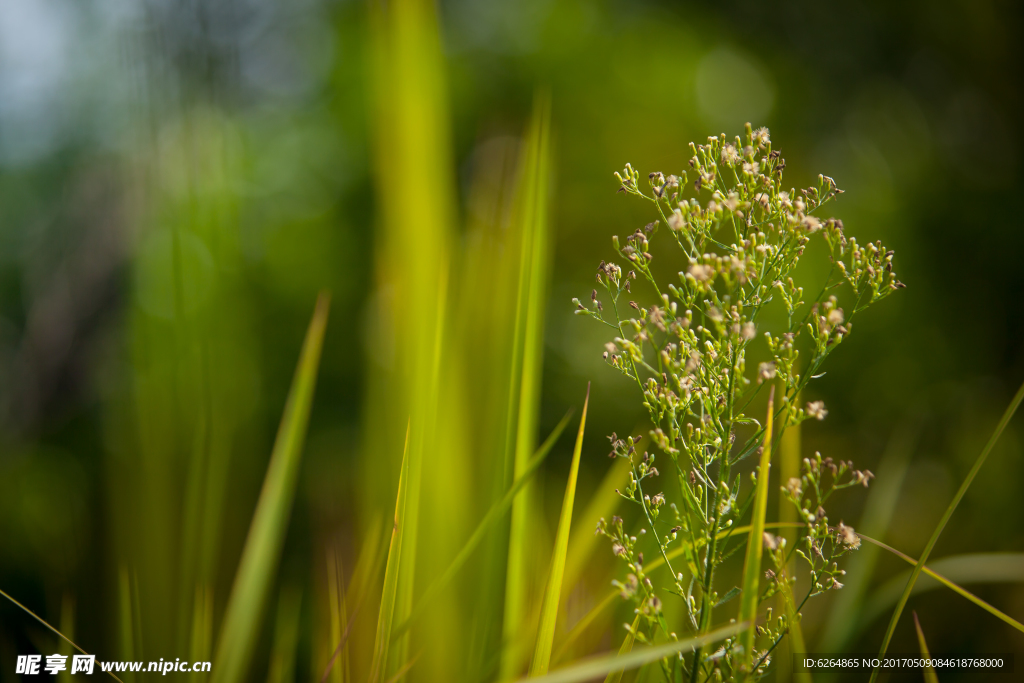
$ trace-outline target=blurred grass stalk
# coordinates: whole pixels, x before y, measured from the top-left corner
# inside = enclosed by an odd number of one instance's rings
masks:
[[[408,481],[394,608],[379,645],[397,625],[403,627],[375,676],[387,681],[415,659],[410,675],[430,681],[464,677],[467,667],[483,671],[487,654],[500,648],[503,635],[486,630],[506,612],[506,625],[518,631],[530,597],[525,590],[537,578],[529,574],[524,530],[531,500],[528,483],[514,499],[510,570],[512,599],[501,600],[506,584],[503,533],[496,533],[461,573],[473,576],[472,587],[447,586],[431,604],[429,620],[408,621],[423,589],[445,572],[472,529],[467,521],[484,513],[523,472],[535,450],[543,337],[544,296],[547,290],[548,104],[540,98],[521,157],[513,194],[506,159],[499,157],[498,183],[479,183],[493,157],[482,158],[470,199],[490,208],[469,225],[462,241],[456,223],[456,197],[442,52],[434,3],[423,0],[399,0],[370,7],[376,190],[380,218],[373,317],[379,335],[394,351],[370,366],[364,432],[363,511],[377,511],[397,479],[398,437],[409,420]]]

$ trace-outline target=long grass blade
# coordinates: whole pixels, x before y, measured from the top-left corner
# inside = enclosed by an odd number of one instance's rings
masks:
[[[515,496],[533,477],[568,424],[572,411],[569,411],[564,417],[537,451],[524,472],[500,500],[492,506],[444,573],[430,584],[408,618],[394,629],[392,638],[397,638],[404,633],[415,620],[452,580],[482,541],[486,534],[497,521],[501,519],[511,506]]]
[[[966,477],[934,530],[914,568],[891,618],[879,651],[879,661],[884,657],[903,610],[916,582],[938,539],[946,525],[990,453],[1024,398],[1024,384],[1022,384],[1001,419],[995,430]],[[869,683],[875,683],[881,669],[880,665],[874,668]]]
[[[635,641],[635,635],[639,626],[640,616],[638,613],[629,629],[621,647],[618,653],[620,657],[631,652]],[[605,683],[620,683],[624,672],[622,668],[609,673],[605,679]]]
[[[522,333],[521,365],[518,390],[518,404],[512,479],[518,479],[525,470],[535,442],[539,407],[541,373],[543,365],[543,328],[548,274],[548,203],[550,104],[547,96],[539,95],[536,100],[533,117],[527,138],[517,206],[517,214],[521,238],[521,264],[516,331]],[[532,502],[531,487],[526,486],[513,501],[506,575],[505,605],[503,623],[503,640],[507,643],[522,642],[522,629],[527,620],[528,560],[530,553],[529,525]],[[521,649],[513,644],[502,654],[501,678],[510,678],[520,671]]]
[[[385,576],[377,625],[377,629],[369,681],[374,683],[382,678],[387,661],[398,588],[398,580],[401,561],[403,533],[405,528],[409,466],[408,462],[409,440],[409,428],[407,431],[396,503],[394,523],[385,572]]]
[[[674,654],[692,650],[730,637],[747,628],[749,624],[741,622],[721,628],[699,637],[636,649],[625,655],[614,653],[587,658],[537,678],[521,679],[532,683],[578,683],[595,679],[617,670],[631,670]]]
[[[248,666],[258,638],[260,621],[279,559],[296,487],[302,450],[311,409],[331,297],[323,291],[318,297],[283,414],[270,462],[228,603],[216,656],[217,666],[213,673],[213,683],[233,683],[245,679]]]
[[[759,586],[767,505],[774,409],[774,385],[769,395],[764,444],[760,459],[754,505],[746,552],[743,577],[739,621],[749,623],[749,628],[743,634],[740,640],[744,648],[744,656],[748,664],[752,662],[755,634],[755,621],[759,597]]]
[[[938,678],[935,669],[928,661],[931,658],[924,634],[915,610],[912,613],[922,658],[925,662],[923,669],[923,674],[925,683],[938,683]]]
[[[587,391],[576,441],[557,532],[549,576],[541,611],[539,628],[534,655],[530,669],[530,676],[539,676],[547,673],[550,664],[567,552],[578,473],[586,422],[590,388],[588,383]]]
[[[31,616],[44,626],[51,631],[68,644],[84,655],[88,655],[88,653],[72,641],[62,633],[14,598],[4,591],[0,589],[0,596],[2,596]],[[120,682],[120,679],[112,673],[107,672],[111,677]]]
[[[957,593],[1023,633],[1024,625],[973,594],[934,569],[938,567],[949,573],[955,572],[959,581],[988,582],[1019,582],[1024,575],[1024,554],[1016,553],[1002,553],[998,554],[973,554],[949,557],[939,560],[932,567],[922,566],[922,573]],[[890,585],[894,587],[906,580],[906,576],[901,576],[875,591],[873,603],[887,606],[893,601],[894,593],[890,594]],[[864,540],[890,552],[912,565],[918,565],[913,558],[882,542],[861,534],[857,534]],[[875,613],[869,605],[865,609],[865,618],[871,618]],[[924,587],[920,585],[914,588],[919,588],[923,591]]]

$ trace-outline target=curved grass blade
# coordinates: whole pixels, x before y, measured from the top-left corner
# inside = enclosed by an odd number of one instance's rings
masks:
[[[523,473],[506,493],[501,500],[494,504],[481,521],[463,547],[446,570],[427,588],[407,619],[393,629],[392,639],[398,638],[404,633],[437,595],[443,590],[459,571],[479,545],[492,525],[503,517],[510,507],[515,496],[533,477],[568,424],[572,412],[570,409],[545,441],[539,448]]]
[[[759,583],[763,550],[763,540],[767,504],[774,408],[774,385],[769,395],[764,444],[760,459],[758,480],[746,552],[743,577],[739,621],[748,623],[750,628],[742,634],[741,641],[744,648],[744,657],[748,664],[752,663],[755,634],[755,622],[759,596]]]
[[[0,595],[8,600],[34,618],[44,626],[84,655],[88,655],[88,653],[47,622],[21,603],[2,590],[0,590]],[[120,683],[121,679],[110,672],[105,672]]]
[[[631,652],[634,643],[636,631],[639,625],[640,615],[638,614],[634,620],[620,648],[618,653],[620,657]],[[605,679],[605,683],[620,683],[624,672],[622,668],[609,673]]]
[[[557,532],[550,571],[542,605],[536,645],[530,668],[530,676],[539,676],[547,673],[552,651],[570,532],[577,480],[589,400],[590,384],[587,390],[576,441]]]
[[[883,639],[879,652],[879,661],[884,657],[900,617],[913,588],[938,539],[952,515],[1012,417],[1015,413],[1024,397],[1024,384],[1022,384],[1006,410],[992,435],[980,454],[934,530],[914,568],[894,611]],[[873,683],[877,680],[880,670],[880,665],[873,669],[869,683]]]
[[[408,491],[409,461],[409,427],[407,429],[397,496],[394,523],[386,567],[370,676],[369,683],[374,683],[380,679],[387,664],[388,652],[391,641],[391,633],[398,590],[398,583],[403,537],[406,520],[406,507]]]
[[[632,651],[626,655],[606,654],[584,659],[537,678],[520,679],[532,683],[578,683],[591,680],[618,670],[630,670],[674,654],[695,649],[730,637],[740,632],[750,625],[742,622],[723,627],[702,636],[680,641],[673,641]]]
[[[1024,554],[1014,553],[1001,553],[999,554],[973,554],[949,557],[937,561],[933,566],[938,566],[948,573],[952,570],[967,580],[997,582],[1010,582],[1019,581],[1024,574]],[[1024,625],[973,594],[930,567],[924,566],[922,572],[1020,631],[1024,633]],[[890,546],[862,534],[858,534],[862,539],[887,550],[915,567],[917,562],[911,557]],[[885,604],[894,598],[889,593],[889,584],[894,586],[905,581],[905,577],[901,576],[875,591],[876,603]],[[865,618],[870,619],[877,613],[869,608],[865,608]]]
[[[912,612],[921,653],[922,659],[927,660],[931,658],[923,632],[916,611]],[[927,661],[923,667],[923,674],[925,683],[939,683],[935,670]]]
[[[213,683],[234,683],[243,680],[258,638],[260,621],[280,555],[295,492],[302,449],[311,409],[329,308],[330,296],[321,291],[309,326],[284,411],[267,472],[228,603],[216,656],[218,666],[213,673]]]

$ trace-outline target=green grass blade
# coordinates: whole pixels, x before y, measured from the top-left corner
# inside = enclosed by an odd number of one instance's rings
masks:
[[[511,506],[516,495],[533,477],[566,427],[571,415],[571,410],[564,417],[537,451],[524,472],[500,500],[492,506],[449,566],[425,591],[409,617],[395,628],[392,637],[396,638],[402,635],[431,602],[448,585],[482,541],[490,528],[501,519]]]
[[[730,637],[747,628],[748,624],[741,622],[718,629],[702,636],[680,641],[672,641],[664,644],[637,649],[621,656],[617,653],[587,658],[537,678],[521,679],[532,683],[578,683],[591,680],[618,670],[630,670],[674,654],[692,650]]]
[[[957,579],[963,582],[1019,582],[1024,575],[1024,553],[999,553],[995,554],[971,554],[951,557],[938,560],[932,567],[922,566],[922,573],[957,593],[1023,633],[1024,625],[968,591],[935,569],[936,566],[947,573],[955,573]],[[907,580],[906,576],[897,578],[875,591],[874,603],[887,605],[892,603],[895,592],[890,595],[890,586],[894,587]],[[859,533],[858,535],[864,540],[888,551],[912,565],[918,565],[913,558],[888,545]],[[866,606],[865,611],[866,616],[873,616],[874,611]]]
[[[755,625],[759,596],[759,586],[767,505],[774,409],[773,405],[774,385],[769,395],[764,444],[760,459],[756,493],[746,551],[743,576],[739,621],[748,623],[750,628],[742,634],[741,643],[744,648],[744,657],[748,664],[752,663],[755,634]]]
[[[928,660],[931,658],[920,622],[915,611],[912,613],[922,658]],[[926,663],[923,668],[923,672],[925,683],[938,683],[938,678],[934,668],[930,664]]]
[[[512,479],[518,479],[524,472],[535,443],[539,408],[541,375],[543,364],[543,328],[548,278],[548,204],[550,104],[546,96],[538,96],[525,148],[517,205],[522,251],[520,291],[517,307],[517,334],[522,324],[522,346]],[[522,643],[522,631],[526,620],[528,595],[529,523],[532,504],[531,487],[526,486],[513,501],[507,562],[503,638],[506,643]],[[510,678],[519,672],[523,655],[520,646],[507,647],[501,662],[501,678]]]
[[[635,634],[639,625],[640,615],[638,614],[634,620],[620,648],[618,653],[620,657],[631,652],[635,641]],[[609,673],[605,679],[605,683],[620,683],[624,672],[622,668]]]
[[[550,572],[540,614],[540,621],[534,654],[530,669],[530,676],[539,676],[545,674],[549,668],[559,607],[563,577],[566,560],[575,494],[589,399],[589,383],[583,408],[557,531]]]
[[[929,539],[921,556],[918,560],[890,620],[879,651],[879,660],[884,657],[903,610],[923,567],[943,530],[1000,436],[1015,413],[1024,397],[1024,384],[1022,384],[1001,419],[995,430],[958,490]],[[881,666],[873,668],[870,683],[876,682]]]
[[[228,603],[215,659],[219,663],[213,674],[213,683],[236,683],[243,680],[258,639],[260,619],[279,560],[296,487],[303,444],[310,414],[329,308],[329,295],[323,291],[319,296],[306,336],[284,411],[267,472]]]
[[[88,655],[88,653],[51,625],[21,603],[2,590],[0,590],[0,596],[5,598],[31,616],[44,626],[51,631],[68,644],[84,655]],[[120,682],[120,679],[112,673],[107,672],[111,677]]]
[[[398,589],[398,581],[402,550],[402,538],[406,523],[406,511],[409,468],[408,469],[409,429],[407,429],[402,465],[397,496],[393,530],[390,543],[377,625],[377,629],[369,682],[374,683],[382,678],[387,664],[389,647],[392,639],[391,634]]]

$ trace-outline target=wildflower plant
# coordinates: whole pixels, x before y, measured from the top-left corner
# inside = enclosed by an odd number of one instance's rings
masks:
[[[611,436],[611,456],[631,460],[630,482],[620,494],[643,511],[638,534],[627,533],[622,518],[599,522],[597,532],[610,538],[613,551],[629,566],[626,578],[615,584],[637,610],[636,640],[677,639],[676,630],[700,634],[710,629],[717,609],[739,594],[738,587],[720,595],[715,570],[741,547],[746,535],[736,531],[750,510],[761,473],[756,467],[748,491],[738,470],[742,460],[768,446],[771,430],[749,411],[755,397],[769,387],[781,397],[775,404],[775,437],[808,419],[824,420],[828,412],[822,400],[799,405],[799,397],[822,372],[823,363],[851,333],[855,316],[903,286],[892,271],[893,252],[879,242],[864,244],[845,234],[842,220],[820,217],[822,207],[842,193],[831,178],[820,174],[815,185],[799,191],[783,188],[784,159],[771,143],[768,130],[747,125],[744,138],[709,137],[706,144],[691,146],[690,166],[678,175],[649,174],[649,192],[641,189],[640,174],[629,165],[618,174],[619,191],[652,202],[659,217],[624,239],[611,239],[620,262],[601,262],[588,305],[575,298],[576,312],[610,328],[612,336],[602,353],[607,364],[635,382],[652,423],[650,450],[639,449],[640,438]],[[808,598],[842,586],[838,558],[860,545],[850,526],[830,526],[824,506],[836,490],[869,483],[872,473],[816,455],[803,461],[801,477],[786,482],[782,496],[797,508],[801,527],[791,548],[784,539],[764,532],[768,584],[757,604],[782,591],[792,608],[773,621],[770,607],[758,621],[754,651],[746,653],[738,636],[714,652],[663,660],[661,669],[671,681],[681,666],[689,681],[741,678],[766,671],[772,650],[786,634]],[[807,247],[815,238],[824,242],[829,257],[828,276],[812,297],[794,273]],[[683,254],[676,282],[658,282],[651,266],[662,229]],[[792,597],[794,565],[809,570],[809,589],[798,605]],[[681,601],[685,616],[683,624],[669,624],[662,607],[667,599]],[[654,557],[668,568],[669,582],[655,586],[646,569]],[[637,282],[650,288],[654,303],[645,306],[630,298]],[[658,483],[659,466],[677,482],[665,491]],[[777,329],[769,329],[766,312],[774,307]],[[747,367],[748,356],[766,359]]]

